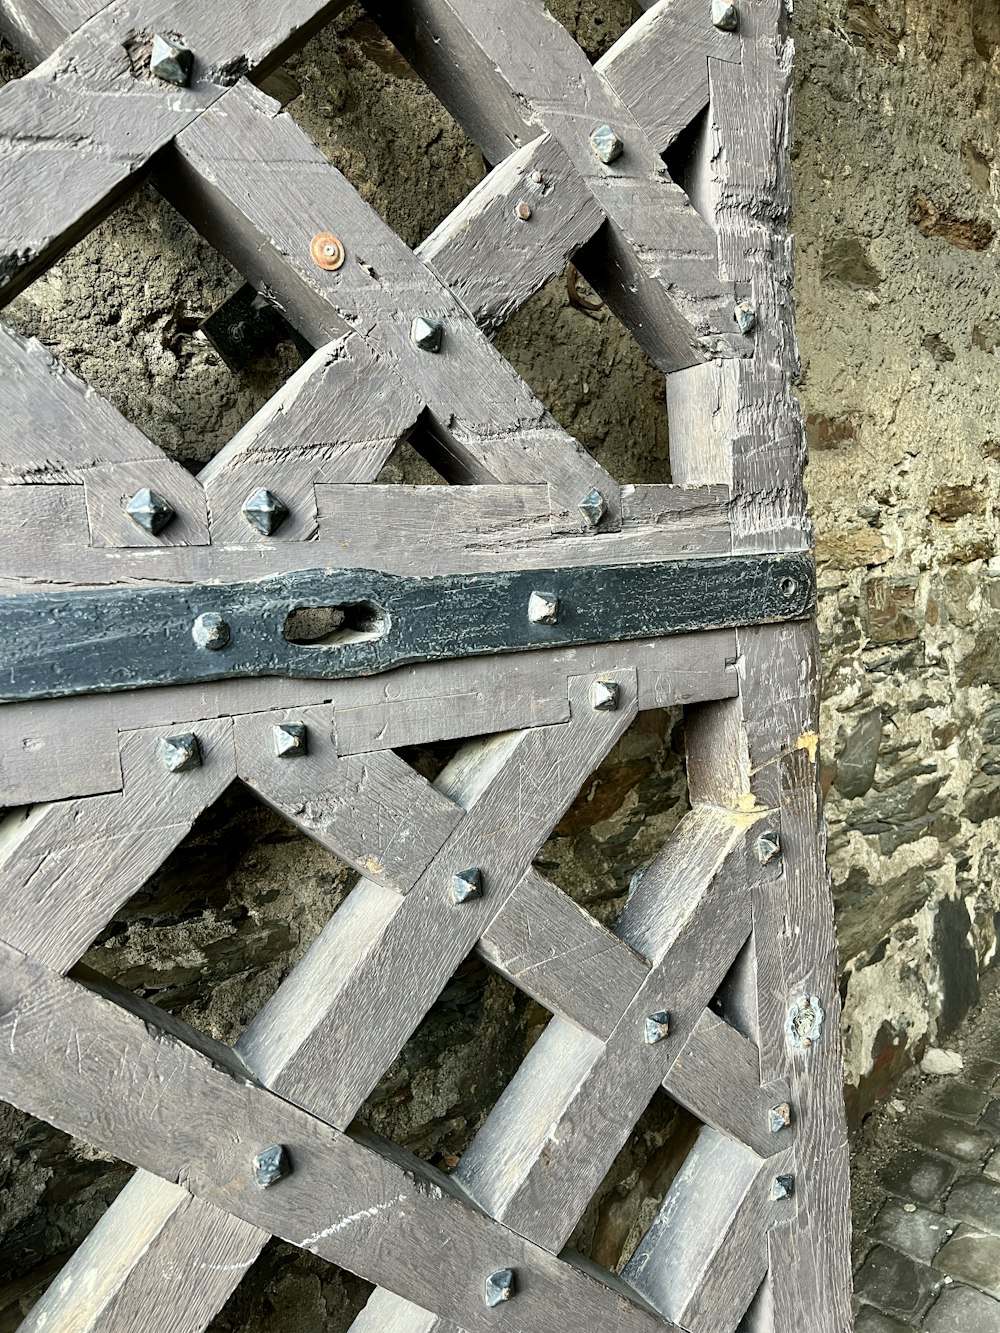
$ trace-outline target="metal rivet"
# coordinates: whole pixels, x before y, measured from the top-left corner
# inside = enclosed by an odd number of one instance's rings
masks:
[[[230,640],[230,626],[221,614],[213,612],[200,614],[194,621],[191,632],[193,641],[197,648],[210,651],[218,651],[226,647]]]
[[[192,733],[184,733],[164,738],[161,742],[160,752],[163,765],[170,772],[184,772],[200,767],[202,763],[201,749],[196,735]]]
[[[310,255],[317,266],[326,271],[336,271],[342,267],[346,258],[346,251],[344,245],[338,237],[328,232],[320,232],[313,237],[310,246]]]
[[[276,756],[280,758],[293,758],[306,756],[308,752],[308,731],[306,725],[301,723],[281,723],[274,726],[272,731]]]
[[[819,996],[804,996],[790,1006],[786,1028],[786,1033],[790,1044],[793,1048],[803,1050],[809,1049],[820,1039],[825,1019],[825,1014]]]
[[[265,536],[271,536],[289,516],[289,509],[281,499],[269,490],[262,488],[248,497],[243,506],[242,513],[245,519],[256,531]]]
[[[735,318],[741,332],[746,336],[753,332],[757,322],[756,310],[748,303],[742,302],[736,306]]]
[[[414,345],[421,350],[436,353],[440,351],[443,343],[443,326],[438,322],[422,317],[418,317],[412,320],[410,336]]]
[[[599,680],[593,682],[590,689],[590,705],[596,711],[616,711],[620,705],[621,688],[618,682],[610,680]]]
[[[533,591],[530,596],[528,607],[528,618],[531,623],[550,625],[558,624],[559,600],[555,595],[547,592]]]
[[[529,220],[532,216],[532,207],[525,201],[520,201],[517,205],[515,211],[516,215],[520,220],[525,221]]]
[[[492,1274],[487,1279],[485,1285],[485,1301],[487,1306],[494,1307],[512,1299],[515,1293],[515,1275],[511,1269],[504,1269]]]
[[[606,497],[596,488],[589,491],[577,507],[591,526],[596,528],[606,515],[608,507]]]
[[[620,157],[624,149],[624,143],[612,126],[608,124],[604,124],[593,131],[590,136],[590,146],[595,156],[604,164],[610,164]]]
[[[770,1194],[772,1201],[778,1201],[789,1198],[794,1194],[794,1177],[790,1175],[779,1175],[774,1178],[772,1182]]]
[[[278,1144],[270,1147],[257,1154],[253,1160],[253,1171],[256,1184],[262,1188],[268,1188],[291,1173],[292,1167],[285,1145]]]
[[[765,831],[758,837],[756,845],[757,858],[761,865],[766,865],[777,857],[781,852],[779,834],[773,831]]]
[[[158,34],[153,39],[150,68],[153,75],[162,80],[180,86],[186,86],[189,81],[193,63],[193,53],[185,47]]]
[[[719,30],[732,32],[737,30],[739,25],[738,11],[735,4],[728,0],[713,0],[712,11],[712,22]]]
[[[156,536],[168,525],[175,515],[174,509],[165,498],[148,488],[141,488],[125,503],[125,511],[137,526],[151,535]]]
[[[784,1103],[769,1109],[768,1117],[769,1129],[772,1134],[780,1133],[789,1127],[791,1123],[791,1109],[789,1103]]]
[[[670,1031],[670,1014],[664,1011],[658,1011],[648,1016],[645,1021],[644,1028],[644,1037],[646,1044],[651,1045],[657,1044],[668,1036]]]
[[[482,871],[478,868],[470,868],[454,873],[451,890],[453,902],[459,905],[482,897]]]
[[[538,170],[534,170],[531,174],[531,178],[534,183],[539,185],[544,182],[544,178],[542,172]]]

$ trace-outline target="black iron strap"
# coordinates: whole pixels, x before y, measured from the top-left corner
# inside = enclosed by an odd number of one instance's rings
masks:
[[[749,555],[630,565],[610,565],[413,578],[360,569],[303,571],[255,582],[28,593],[0,596],[0,700],[6,702],[242,677],[344,678],[377,673],[417,662],[636,639],[804,618],[815,608],[815,573],[810,555]],[[297,615],[307,608],[324,608],[331,632],[317,642],[291,641]]]

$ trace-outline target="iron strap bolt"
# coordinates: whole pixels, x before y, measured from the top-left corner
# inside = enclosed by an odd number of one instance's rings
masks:
[[[314,262],[319,268],[330,272],[339,270],[344,264],[346,257],[346,251],[344,245],[338,237],[328,232],[320,232],[313,237],[310,246],[310,253]]]
[[[664,1011],[658,1011],[648,1016],[645,1021],[644,1028],[644,1040],[647,1045],[655,1045],[669,1036],[670,1028],[670,1014]]]
[[[723,31],[732,32],[737,31],[739,24],[739,18],[736,5],[729,0],[713,0],[712,9],[712,21],[715,27]]]
[[[274,726],[272,732],[276,757],[288,759],[307,756],[308,750],[308,731],[306,725],[301,723],[285,722]]]
[[[247,523],[263,536],[270,536],[282,525],[289,515],[289,509],[278,496],[263,487],[248,497],[243,506],[242,513]]]
[[[791,1197],[794,1192],[794,1178],[790,1175],[779,1175],[774,1178],[771,1187],[770,1196],[773,1201],[780,1201]]]
[[[515,1276],[513,1270],[505,1269],[494,1273],[487,1278],[485,1285],[485,1301],[487,1306],[494,1307],[512,1299],[515,1293]]]
[[[176,773],[192,770],[202,765],[202,754],[197,736],[191,732],[165,737],[161,742],[160,751],[162,763],[168,771]]]
[[[757,858],[761,865],[766,865],[780,855],[780,842],[778,833],[774,831],[767,831],[760,834],[757,840],[756,847]]]
[[[166,499],[148,488],[142,488],[126,501],[125,511],[137,526],[151,535],[156,536],[168,525],[175,515],[174,509]]]
[[[788,1128],[791,1123],[791,1108],[787,1102],[771,1108],[768,1114],[769,1126],[771,1134],[777,1134]]]
[[[410,333],[411,341],[418,349],[432,353],[439,353],[442,347],[444,330],[440,323],[421,316],[413,319]]]
[[[460,905],[482,897],[482,871],[478,868],[470,868],[458,872],[453,876],[452,885],[452,897],[454,904]]]
[[[545,592],[533,591],[530,596],[528,607],[528,619],[533,624],[554,625],[558,623],[559,607],[559,599],[553,594]]]
[[[619,683],[615,681],[603,680],[597,680],[592,683],[590,690],[590,705],[596,711],[617,711],[620,703],[621,691]]]
[[[191,632],[194,644],[199,650],[219,651],[225,648],[230,640],[230,626],[221,614],[213,612],[200,614],[194,621]]]
[[[612,126],[607,123],[596,128],[590,135],[590,142],[591,150],[601,163],[609,165],[620,157],[624,149],[624,143]]]
[[[285,1145],[278,1144],[270,1147],[257,1154],[253,1160],[253,1171],[256,1184],[262,1188],[267,1188],[291,1173],[292,1167]]]
[[[596,528],[600,524],[607,512],[607,501],[604,495],[595,488],[590,491],[581,501],[578,507],[589,525]]]
[[[193,64],[193,53],[186,47],[157,33],[153,39],[150,68],[152,74],[161,80],[182,87],[188,84]]]

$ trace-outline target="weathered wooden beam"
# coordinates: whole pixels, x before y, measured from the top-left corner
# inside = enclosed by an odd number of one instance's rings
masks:
[[[457,469],[455,478],[467,481],[548,482],[560,526],[582,533],[588,526],[577,506],[592,487],[602,492],[609,506],[605,527],[618,527],[618,488],[605,471],[556,422],[480,330],[456,298],[373,211],[292,120],[255,89],[243,84],[227,93],[215,116],[202,118],[175,141],[176,157],[161,181],[181,210],[250,280],[276,294],[288,318],[314,343],[322,342],[352,326],[428,405],[435,433]],[[345,264],[335,272],[324,272],[310,257],[311,236],[335,224],[348,255]],[[442,342],[438,352],[420,349],[411,335],[416,317],[440,325]]]
[[[663,1333],[677,1328],[470,1207],[443,1175],[390,1144],[343,1134],[206,1056],[179,1038],[184,1025],[174,1023],[168,1040],[156,1026],[160,1014],[153,1006],[123,995],[120,1004],[54,972],[3,943],[0,947],[0,1095],[14,1106],[169,1180],[179,1180],[199,1199],[387,1288],[403,1292],[473,1333],[496,1329],[495,1315],[482,1298],[487,1276],[505,1266],[518,1276],[517,1319],[523,1333],[577,1333],[579,1309],[592,1309],[595,1319],[624,1333]],[[273,1144],[285,1145],[293,1175],[266,1190],[254,1182],[253,1155]],[[155,1115],[139,1090],[156,1085]],[[454,1260],[443,1266],[435,1260],[443,1244]]]
[[[110,0],[20,0],[15,4],[5,5],[0,11],[0,34],[28,60],[36,64],[50,54],[90,18],[108,4]]]

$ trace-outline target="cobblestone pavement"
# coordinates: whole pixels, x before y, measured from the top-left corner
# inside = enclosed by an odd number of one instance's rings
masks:
[[[959,1040],[948,1042],[963,1054],[963,1068],[951,1077],[930,1077],[914,1072],[864,1126],[855,1153],[854,1174],[856,1333],[1000,1333],[1000,988],[994,988]]]

